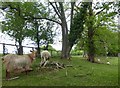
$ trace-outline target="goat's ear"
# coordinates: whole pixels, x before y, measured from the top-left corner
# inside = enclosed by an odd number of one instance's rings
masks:
[[[31,49],[30,52],[33,52]]]

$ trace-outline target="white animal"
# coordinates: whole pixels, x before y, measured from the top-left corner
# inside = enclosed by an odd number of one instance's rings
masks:
[[[98,59],[98,62],[100,62],[100,59]]]
[[[21,55],[9,54],[3,57],[3,63],[5,64],[6,72],[6,79],[9,79],[10,77],[10,72],[14,71],[13,72],[20,70],[23,70],[24,69],[27,75],[27,72],[30,68],[30,66],[35,58],[36,56],[36,51],[32,51],[30,54],[26,55]]]
[[[45,50],[41,52],[41,59],[40,66],[46,67],[45,66],[48,62],[49,64],[49,60],[51,56],[50,52],[46,50]]]
[[[108,60],[107,64],[110,65],[110,62]]]

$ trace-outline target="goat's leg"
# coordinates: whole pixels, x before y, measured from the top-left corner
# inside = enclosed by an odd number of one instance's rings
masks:
[[[40,67],[42,67],[44,65],[45,61],[41,61],[40,63]]]
[[[27,76],[27,69],[25,67],[25,72]]]
[[[10,77],[10,72],[7,71],[7,68],[6,71],[6,79],[8,80]]]
[[[27,75],[27,69],[28,68],[24,67],[26,75]]]
[[[49,63],[48,59],[47,62],[46,60],[43,66],[44,67]]]
[[[10,77],[10,69],[9,62],[6,67],[6,79],[8,80]]]
[[[41,68],[43,62],[41,61],[39,65],[40,65]]]

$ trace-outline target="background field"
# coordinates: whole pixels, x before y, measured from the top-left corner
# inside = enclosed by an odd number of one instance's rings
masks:
[[[66,60],[62,60],[58,58],[52,58],[52,60],[57,61],[66,65],[73,65],[73,67],[67,67],[64,69],[55,70],[49,69],[41,69],[39,70],[37,69],[40,61],[40,59],[36,59],[36,61],[34,61],[33,66],[34,71],[31,72],[26,75],[23,73],[17,74],[21,77],[19,79],[8,81],[4,80],[5,78],[5,71],[4,66],[3,66],[2,74],[3,73],[2,79],[3,77],[2,85],[5,86],[117,86],[118,84],[118,58],[116,57],[109,57],[108,60],[109,60],[111,64],[109,65],[106,64],[106,61],[104,57],[101,58],[102,63],[104,63],[105,64],[92,63],[87,61],[85,58],[81,57],[72,57],[72,60],[70,61]]]

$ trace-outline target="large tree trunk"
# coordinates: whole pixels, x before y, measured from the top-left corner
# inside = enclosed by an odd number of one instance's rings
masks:
[[[71,55],[70,57],[70,52],[74,44],[70,44],[70,41],[68,41],[67,48],[67,52],[66,52],[68,60],[69,58],[70,60]],[[71,30],[73,20],[73,16],[74,12],[73,14],[75,2],[71,2],[71,15],[70,24],[70,28]],[[69,39],[68,38],[68,40],[69,40]]]
[[[65,13],[63,6],[63,4],[61,3],[59,3],[61,11],[61,18],[62,26],[61,24],[62,28],[62,51],[61,58],[70,59],[70,52],[72,48],[73,45],[70,45],[68,37],[68,28],[66,20]],[[73,13],[75,2],[71,2],[71,9],[72,7],[71,12],[71,23],[69,24],[71,25],[73,18]],[[70,26],[70,27],[71,27],[72,26]]]
[[[66,59],[70,56],[67,54],[68,42],[68,29],[66,29],[67,27],[66,26],[68,25],[65,25],[65,20],[63,19],[62,32],[62,49],[61,58],[66,58]]]
[[[74,45],[68,45],[67,51],[68,59],[72,58],[71,57],[70,53],[73,46]]]
[[[61,2],[59,2],[60,7],[61,11],[61,18],[60,18],[62,23],[61,28],[62,26],[62,49],[61,58],[63,58],[67,59],[69,56],[67,52],[68,44],[69,46],[68,41],[68,29],[66,19],[64,10],[63,5],[63,3]]]
[[[70,57],[70,53],[71,49],[69,42],[68,35],[68,26],[66,21],[65,12],[63,5],[63,2],[58,2],[58,3],[57,5],[56,1],[54,5],[52,2],[49,2],[53,8],[59,18],[61,22],[61,23],[54,21],[55,22],[60,24],[62,29],[62,49],[61,58],[62,58],[66,59]],[[71,21],[70,22],[72,23],[73,14],[75,2],[71,2]],[[58,5],[59,3],[59,7]]]
[[[89,2],[89,17],[88,30],[88,61],[93,62],[94,62],[95,49],[94,44],[94,38],[93,40],[94,34],[94,30],[93,23],[94,25],[93,20],[94,20],[93,17],[92,2]]]

